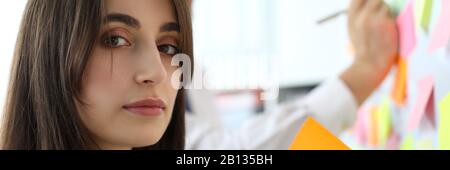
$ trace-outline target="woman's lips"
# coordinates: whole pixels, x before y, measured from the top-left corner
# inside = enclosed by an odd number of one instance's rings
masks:
[[[124,109],[133,113],[143,116],[158,116],[162,114],[165,109],[165,104],[162,100],[154,98],[150,98],[152,99],[147,99],[143,100],[123,106]]]

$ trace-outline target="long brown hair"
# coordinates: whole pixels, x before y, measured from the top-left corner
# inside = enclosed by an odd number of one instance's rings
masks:
[[[16,46],[13,62],[2,130],[2,149],[87,149],[93,141],[88,135],[87,130],[80,118],[75,103],[81,101],[79,97],[82,77],[89,57],[92,51],[104,20],[104,2],[100,0],[29,0],[25,10]],[[139,149],[184,149],[184,137],[185,133],[184,118],[184,89],[178,91],[172,118],[162,138],[157,144]],[[191,20],[190,15],[190,5],[184,0],[173,0],[173,4],[180,27],[181,32],[180,45],[181,52],[191,57],[191,62],[193,56]]]

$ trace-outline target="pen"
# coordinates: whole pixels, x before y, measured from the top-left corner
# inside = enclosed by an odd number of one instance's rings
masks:
[[[346,14],[347,12],[346,8],[345,10],[341,10],[329,15],[330,16],[324,17],[324,18],[317,21],[318,26],[319,25],[334,19],[343,14]]]

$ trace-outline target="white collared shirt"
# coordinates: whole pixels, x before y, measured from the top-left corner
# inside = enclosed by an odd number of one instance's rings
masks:
[[[236,130],[228,130],[219,124],[213,123],[203,116],[199,116],[194,114],[186,114],[186,149],[191,150],[267,150],[271,149],[282,150],[288,149],[291,143],[304,121],[308,116],[312,116],[334,134],[338,135],[352,125],[356,117],[357,105],[353,95],[347,85],[340,78],[336,78],[327,81],[318,87],[305,97],[301,99],[293,101],[278,108],[276,112],[257,115],[246,123],[240,128]]]

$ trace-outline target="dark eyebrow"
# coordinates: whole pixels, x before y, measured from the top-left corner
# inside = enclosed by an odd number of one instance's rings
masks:
[[[111,13],[113,14],[108,14],[105,19],[106,22],[120,22],[132,27],[139,29],[141,26],[140,22],[138,20],[131,16],[125,14],[115,13]],[[170,32],[174,31],[176,32],[180,32],[180,27],[178,23],[174,22],[170,22],[165,24],[160,27],[160,32]]]
[[[111,22],[120,22],[125,24],[131,27],[138,28],[138,30],[141,26],[139,21],[133,17],[125,14],[115,13],[111,14],[108,14],[105,19],[105,21],[106,23]]]
[[[161,26],[160,28],[160,32],[170,32],[174,31],[176,32],[180,32],[180,27],[178,23],[172,22],[171,23],[167,23]]]

